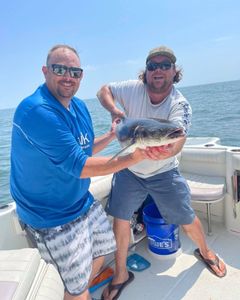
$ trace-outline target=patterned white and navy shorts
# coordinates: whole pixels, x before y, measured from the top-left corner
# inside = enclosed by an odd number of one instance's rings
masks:
[[[83,293],[88,287],[90,277],[92,270],[92,263],[95,258],[106,255],[116,250],[116,245],[114,235],[111,226],[103,209],[101,204],[97,201],[95,201],[86,214],[67,224],[47,229],[35,229],[28,225],[26,225],[26,230],[34,239],[42,257],[47,263],[52,263],[57,268],[65,286],[65,290],[72,295],[78,295]]]

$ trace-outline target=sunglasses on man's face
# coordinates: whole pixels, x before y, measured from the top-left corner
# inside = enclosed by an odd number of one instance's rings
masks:
[[[56,64],[52,64],[47,68],[51,68],[54,74],[58,76],[63,76],[67,73],[65,72],[69,72],[70,76],[70,77],[75,78],[80,78],[82,74],[83,71],[84,70],[78,67],[68,67],[64,65]]]
[[[160,62],[160,63],[149,61],[146,65],[147,70],[150,71],[154,71],[158,69],[156,68],[158,68],[164,71],[169,70],[172,66],[173,64],[171,62],[167,61]]]

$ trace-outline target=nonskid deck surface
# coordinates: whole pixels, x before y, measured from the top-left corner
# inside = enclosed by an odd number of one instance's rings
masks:
[[[198,261],[193,254],[193,252],[196,246],[186,235],[181,232],[180,238],[182,246],[182,252],[176,259],[159,259],[152,255],[149,251],[146,238],[139,242],[136,247],[130,250],[129,254],[136,252],[144,257],[151,262],[151,267],[141,272],[134,272],[135,278],[133,282],[124,289],[119,299],[122,300],[130,300],[134,299],[143,300],[178,300],[182,299],[187,300],[233,300],[240,299],[239,279],[240,277],[240,261],[239,257],[240,245],[240,237],[227,232],[221,224],[215,223],[213,226],[213,236],[207,236],[207,240],[209,247],[215,251],[225,262],[227,266],[227,275],[223,278],[219,278],[211,273],[202,262]],[[102,288],[93,293],[93,297],[100,299]]]

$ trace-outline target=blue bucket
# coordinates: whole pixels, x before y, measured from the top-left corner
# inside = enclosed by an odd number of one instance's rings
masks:
[[[174,224],[167,224],[162,217],[155,203],[152,203],[143,208],[143,220],[146,227],[146,231],[148,239],[148,246],[151,251],[159,255],[167,255],[172,254],[178,251],[181,246],[179,238],[179,226]]]

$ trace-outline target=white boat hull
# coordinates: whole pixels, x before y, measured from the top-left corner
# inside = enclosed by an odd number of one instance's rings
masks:
[[[181,254],[173,258],[162,260],[153,255],[150,251],[144,234],[138,236],[132,235],[132,244],[137,243],[130,251],[139,253],[151,262],[151,267],[142,272],[135,272],[135,280],[123,292],[119,299],[128,300],[134,299],[143,300],[178,300],[182,299],[189,300],[203,300],[207,299],[216,300],[220,299],[227,300],[240,299],[240,291],[238,287],[240,275],[240,262],[239,258],[240,240],[240,203],[236,201],[236,192],[233,185],[233,176],[236,170],[240,170],[240,149],[233,147],[227,147],[217,144],[218,140],[214,139],[200,138],[188,142],[179,156],[181,172],[201,176],[219,177],[224,178],[225,186],[224,198],[212,205],[212,235],[207,237],[208,244],[213,249],[224,259],[228,270],[227,276],[221,279],[211,273],[192,255],[196,246],[182,232],[180,236],[181,242]],[[15,205],[11,204],[7,207],[0,210],[0,250],[20,249],[30,247],[26,234],[19,225],[15,212]],[[111,187],[111,175],[92,178],[91,190],[95,198],[105,204]],[[203,202],[193,202],[193,206],[197,214],[201,219],[205,230],[207,233],[206,208]],[[114,267],[113,256],[107,257],[107,263]],[[94,297],[100,298],[102,288],[94,292]]]

